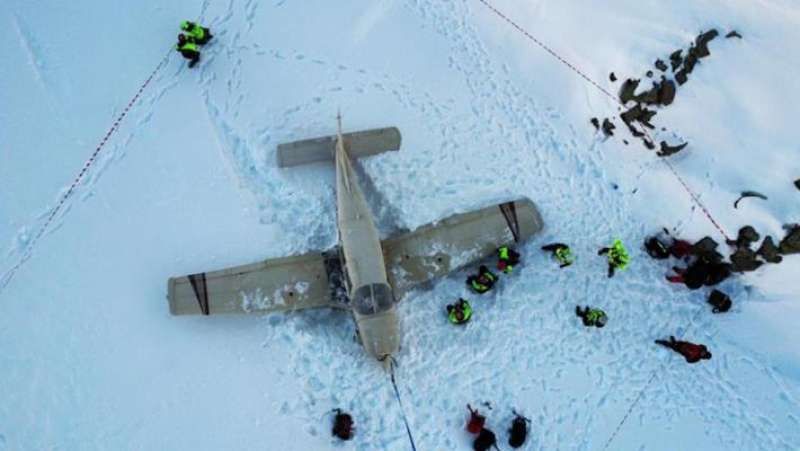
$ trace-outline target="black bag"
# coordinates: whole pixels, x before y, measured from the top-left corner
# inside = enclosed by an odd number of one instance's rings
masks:
[[[526,440],[528,432],[527,424],[530,420],[514,412],[516,415],[509,430],[509,445],[513,448],[518,448],[522,446]]]
[[[486,428],[483,428],[473,443],[473,447],[474,451],[487,451],[494,446],[497,450],[496,441],[496,437],[494,433],[490,430]]]
[[[659,241],[657,237],[651,237],[645,241],[645,247],[649,256],[655,259],[667,259],[670,255],[669,248]]]
[[[732,302],[729,296],[724,293],[720,291],[715,289],[710,295],[707,302],[713,306],[712,313],[720,313],[729,311],[732,305]]]
[[[342,412],[341,409],[335,409],[336,414],[332,430],[332,434],[342,440],[350,440],[353,435],[353,420],[350,414]]]

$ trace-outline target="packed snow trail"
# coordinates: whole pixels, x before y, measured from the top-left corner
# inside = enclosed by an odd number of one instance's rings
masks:
[[[37,243],[61,210],[64,205],[74,193],[78,185],[83,181],[84,177],[95,162],[99,154],[111,137],[118,129],[121,123],[155,76],[169,59],[174,49],[170,48],[154,69],[141,85],[136,93],[127,104],[95,148],[94,152],[87,160],[71,184],[61,196],[59,200],[49,213],[46,219],[32,239],[24,245],[19,261],[15,264],[0,277],[0,295],[11,281],[18,270],[32,254]]]

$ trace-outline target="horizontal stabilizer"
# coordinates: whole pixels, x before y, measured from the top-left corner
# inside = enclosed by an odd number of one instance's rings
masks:
[[[316,138],[277,145],[278,167],[292,167],[317,162],[334,161],[336,135]],[[375,155],[387,151],[394,151],[399,150],[401,143],[401,137],[399,129],[395,127],[382,128],[343,134],[345,148],[351,158],[360,158]]]

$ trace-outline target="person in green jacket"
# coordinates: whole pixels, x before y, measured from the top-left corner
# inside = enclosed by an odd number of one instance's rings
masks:
[[[574,258],[568,245],[561,243],[552,243],[542,247],[542,250],[551,252],[560,265],[560,269],[569,266],[574,262]]]
[[[460,297],[456,304],[447,305],[448,319],[452,324],[459,325],[467,323],[471,318],[473,311],[469,302]]]
[[[623,270],[628,266],[630,259],[629,254],[628,254],[620,239],[615,239],[611,247],[604,247],[598,251],[598,255],[602,255],[607,254],[608,260],[608,277],[610,278],[614,276],[615,270]]]
[[[477,294],[482,294],[490,290],[493,286],[497,279],[497,276],[488,269],[485,265],[481,265],[479,269],[479,273],[477,276],[473,275],[467,278],[466,282]]]
[[[580,306],[576,306],[576,315],[582,319],[584,326],[589,327],[593,326],[600,328],[604,327],[607,321],[607,315],[603,310],[599,309],[591,308],[587,306],[582,309]]]
[[[520,259],[520,254],[507,246],[502,246],[497,249],[498,259],[497,268],[507,274],[509,274],[513,271],[513,267],[519,263]]]
[[[181,33],[178,37],[178,42],[176,46],[176,51],[182,54],[183,57],[189,60],[188,67],[192,68],[196,65],[200,58],[200,54],[198,45]]]
[[[195,43],[199,45],[203,45],[207,43],[213,36],[208,28],[203,27],[196,24],[192,21],[183,20],[180,25],[181,30],[187,34],[189,38],[193,39]]]

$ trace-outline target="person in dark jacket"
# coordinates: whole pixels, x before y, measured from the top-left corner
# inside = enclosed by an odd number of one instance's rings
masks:
[[[655,343],[667,347],[680,354],[685,358],[688,363],[695,363],[705,359],[709,359],[713,356],[707,349],[705,345],[700,345],[684,341],[677,341],[674,336],[670,336],[670,341],[662,340],[655,340]]]
[[[528,423],[530,423],[529,419],[521,415],[515,411],[512,411],[515,416],[509,430],[509,445],[513,448],[518,448],[522,446],[526,440],[528,432]]]
[[[354,428],[352,416],[348,413],[342,411],[341,409],[337,408],[332,411],[336,413],[332,429],[332,435],[342,440],[350,440],[352,437]]]
[[[496,443],[496,436],[490,429],[483,427],[475,439],[473,443],[473,447],[474,451],[487,451],[493,447],[497,450],[499,450]]]

